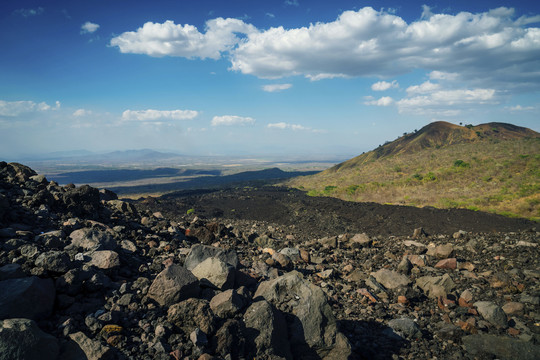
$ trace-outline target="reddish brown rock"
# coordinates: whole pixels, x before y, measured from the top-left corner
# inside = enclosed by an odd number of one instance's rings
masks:
[[[455,258],[449,258],[441,260],[435,265],[435,268],[444,269],[448,269],[453,270],[457,268],[457,259]]]

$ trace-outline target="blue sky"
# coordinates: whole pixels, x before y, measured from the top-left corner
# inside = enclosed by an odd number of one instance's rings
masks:
[[[26,154],[83,149],[101,151],[149,148],[201,155],[355,155],[437,120],[462,123],[508,122],[540,131],[540,5],[533,1],[359,1],[255,0],[235,1],[203,0],[193,1],[167,0],[145,1],[37,1],[3,0],[0,4],[0,157],[6,159]]]

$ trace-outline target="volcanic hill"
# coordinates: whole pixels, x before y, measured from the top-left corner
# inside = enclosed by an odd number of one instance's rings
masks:
[[[407,133],[397,139],[315,175],[293,179],[287,184],[306,191],[311,195],[336,197],[347,200],[419,206],[433,206],[443,208],[468,208],[536,219],[540,218],[540,134],[530,129],[504,123],[492,123],[460,126],[440,121],[429,124],[418,131]]]

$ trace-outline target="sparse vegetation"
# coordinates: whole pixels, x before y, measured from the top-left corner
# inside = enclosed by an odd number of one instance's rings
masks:
[[[191,208],[187,210],[186,214],[189,215],[193,214],[195,211],[195,209],[193,208]]]
[[[411,153],[386,157],[373,161],[367,161],[359,166],[341,169],[335,172],[325,172],[312,176],[293,179],[289,184],[295,187],[303,186],[310,196],[332,196],[347,200],[419,206],[433,206],[441,208],[466,208],[471,210],[493,212],[509,216],[520,216],[540,221],[540,138],[532,139],[515,139],[504,141],[481,141],[437,148],[430,148]]]

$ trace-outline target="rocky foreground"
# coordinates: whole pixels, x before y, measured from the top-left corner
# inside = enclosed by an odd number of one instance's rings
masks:
[[[306,239],[299,228],[258,221],[236,220],[224,223],[190,214],[171,222],[158,212],[148,211],[117,199],[114,193],[85,186],[60,186],[20,164],[0,162],[0,359],[412,359],[540,359],[540,247],[537,229],[510,233],[475,233],[462,231],[446,234],[426,234],[420,227],[408,236],[369,236],[363,233],[337,234]]]

